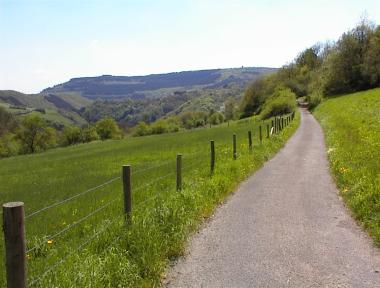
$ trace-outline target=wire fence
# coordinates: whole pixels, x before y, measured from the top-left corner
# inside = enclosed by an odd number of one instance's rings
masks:
[[[215,161],[215,149],[212,147],[209,153],[198,151],[191,153],[182,155],[178,155],[176,160],[168,160],[159,164],[140,169],[133,173],[125,174],[124,167],[122,175],[114,177],[98,185],[39,209],[25,216],[24,219],[29,219],[45,211],[58,207],[99,189],[107,187],[118,180],[122,180],[124,198],[121,202],[120,196],[108,201],[75,221],[62,229],[36,240],[37,244],[35,244],[30,248],[25,249],[24,262],[27,254],[33,253],[46,243],[64,235],[75,228],[109,208],[115,203],[120,203],[124,202],[124,212],[117,215],[107,215],[115,218],[112,220],[103,220],[96,225],[104,226],[90,237],[53,264],[47,269],[29,281],[29,287],[39,284],[38,283],[56,268],[64,263],[72,256],[81,250],[98,236],[104,232],[117,221],[121,219],[120,216],[126,218],[133,212],[132,208],[136,211],[145,207],[146,204],[155,200],[163,196],[170,197],[164,199],[167,201],[179,193],[173,193],[174,187],[173,182],[177,183],[177,190],[182,190],[182,178],[188,179],[192,179],[195,173],[203,173],[202,175],[212,177]],[[135,188],[131,186],[132,182],[131,177],[150,171],[161,171],[158,168],[173,164],[173,170],[161,176],[157,176],[153,179]],[[267,137],[280,132],[293,120],[294,114],[287,116],[285,122],[283,118],[271,120],[270,129],[267,124]],[[230,145],[221,145],[217,148],[224,152],[218,156],[218,161],[224,161],[225,157],[236,159],[236,137],[234,134],[232,149]],[[164,187],[148,195],[138,193],[136,197],[136,204],[132,206],[132,201],[131,194],[145,190],[151,192],[152,187],[157,183],[161,183]],[[19,278],[25,278],[24,284],[27,282],[26,265],[23,264],[24,270],[20,269],[14,269],[14,262],[12,267],[6,266],[7,270],[12,269],[10,272],[15,274]],[[12,240],[25,247],[27,242],[22,238],[12,238]],[[15,220],[9,220],[4,214],[4,228],[8,225],[15,225],[15,223],[7,222]],[[5,229],[4,237],[7,244],[7,239],[15,235],[8,235],[8,229]],[[263,140],[263,136],[260,125],[260,144]],[[7,249],[6,254],[11,255],[16,252]],[[251,144],[253,139],[249,139],[249,149],[252,149]],[[160,193],[161,189],[167,192],[164,194]],[[26,287],[25,284],[17,287]],[[250,131],[247,137],[251,137]],[[247,149],[244,153],[250,153]],[[117,213],[113,209],[113,214]],[[17,230],[19,228],[11,226]],[[184,159],[184,165],[181,164]]]

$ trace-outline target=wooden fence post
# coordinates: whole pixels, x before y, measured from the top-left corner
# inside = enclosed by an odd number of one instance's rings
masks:
[[[123,185],[124,199],[124,212],[128,223],[131,218],[132,207],[132,203],[131,178],[131,166],[129,165],[123,165],[122,170]]]
[[[213,174],[215,166],[215,149],[214,140],[211,140],[210,143],[211,154],[210,169],[211,174]]]
[[[236,134],[233,134],[233,159],[235,160],[237,159],[237,155],[236,140]]]
[[[249,150],[252,151],[252,135],[251,131],[248,131],[248,138]]]
[[[176,169],[176,187],[177,191],[180,191],[182,187],[182,154],[177,154],[177,159],[176,164],[177,162]]]
[[[25,227],[24,222],[25,222],[24,203],[22,202],[12,202],[3,204],[3,226],[5,245],[7,288],[25,288],[27,284],[26,259]]]
[[[271,137],[270,136],[270,126],[271,125],[267,124],[267,138]]]
[[[276,123],[277,121],[276,128],[276,134],[280,133],[279,132],[279,127],[280,129],[279,124],[279,119],[280,118],[276,117]]]
[[[259,129],[259,134],[260,140],[260,144],[262,144],[262,127],[260,124]]]

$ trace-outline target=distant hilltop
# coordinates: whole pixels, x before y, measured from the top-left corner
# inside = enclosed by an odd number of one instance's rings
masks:
[[[229,84],[238,82],[248,82],[252,81],[261,75],[275,72],[278,68],[258,67],[242,67],[240,68],[218,69],[176,72],[163,74],[155,74],[143,76],[120,76],[104,75],[96,77],[86,77],[74,78],[69,81],[43,90],[42,93],[75,92],[86,98],[93,99],[106,99],[123,98],[140,99],[153,97],[154,98],[159,97],[163,94],[172,93],[176,91],[204,88],[217,88],[229,85]]]

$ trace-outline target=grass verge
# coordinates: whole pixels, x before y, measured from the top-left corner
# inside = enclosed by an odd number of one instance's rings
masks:
[[[351,94],[327,100],[317,107],[314,113],[321,124],[324,131],[328,148],[328,156],[332,172],[342,196],[355,217],[365,228],[373,238],[378,245],[380,245],[380,135],[380,88],[368,91]]]

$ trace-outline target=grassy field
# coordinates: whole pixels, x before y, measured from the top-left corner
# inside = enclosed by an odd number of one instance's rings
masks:
[[[368,91],[352,94],[331,99],[324,102],[316,108],[315,115],[319,120],[324,130],[327,142],[330,165],[338,186],[345,201],[352,211],[355,218],[360,221],[369,232],[379,246],[380,244],[380,88]]]
[[[26,210],[26,228],[29,287],[150,287],[159,286],[169,261],[183,253],[187,237],[240,182],[257,169],[280,149],[298,126],[299,118],[297,113],[295,121],[282,132],[266,140],[265,128],[263,144],[258,142],[258,125],[265,122],[241,121],[210,128],[164,135],[133,138],[103,142],[98,142],[51,150],[41,154],[21,156],[0,160],[1,202],[24,201]],[[122,164],[132,164],[133,215],[131,225],[125,225],[123,217],[122,183],[120,177]],[[183,153],[183,189],[179,193],[175,189],[175,159],[177,153]],[[209,139],[215,140],[216,152],[216,171],[210,176]],[[232,160],[232,133],[238,136],[238,160]],[[248,150],[247,130],[252,130],[254,141],[253,153]],[[4,261],[0,261],[0,286],[4,287]],[[53,204],[78,194],[83,194],[59,205]],[[0,239],[0,257],[4,258],[3,239]],[[89,189],[108,181],[107,185],[94,190]],[[39,210],[50,205],[54,206],[35,214]]]

